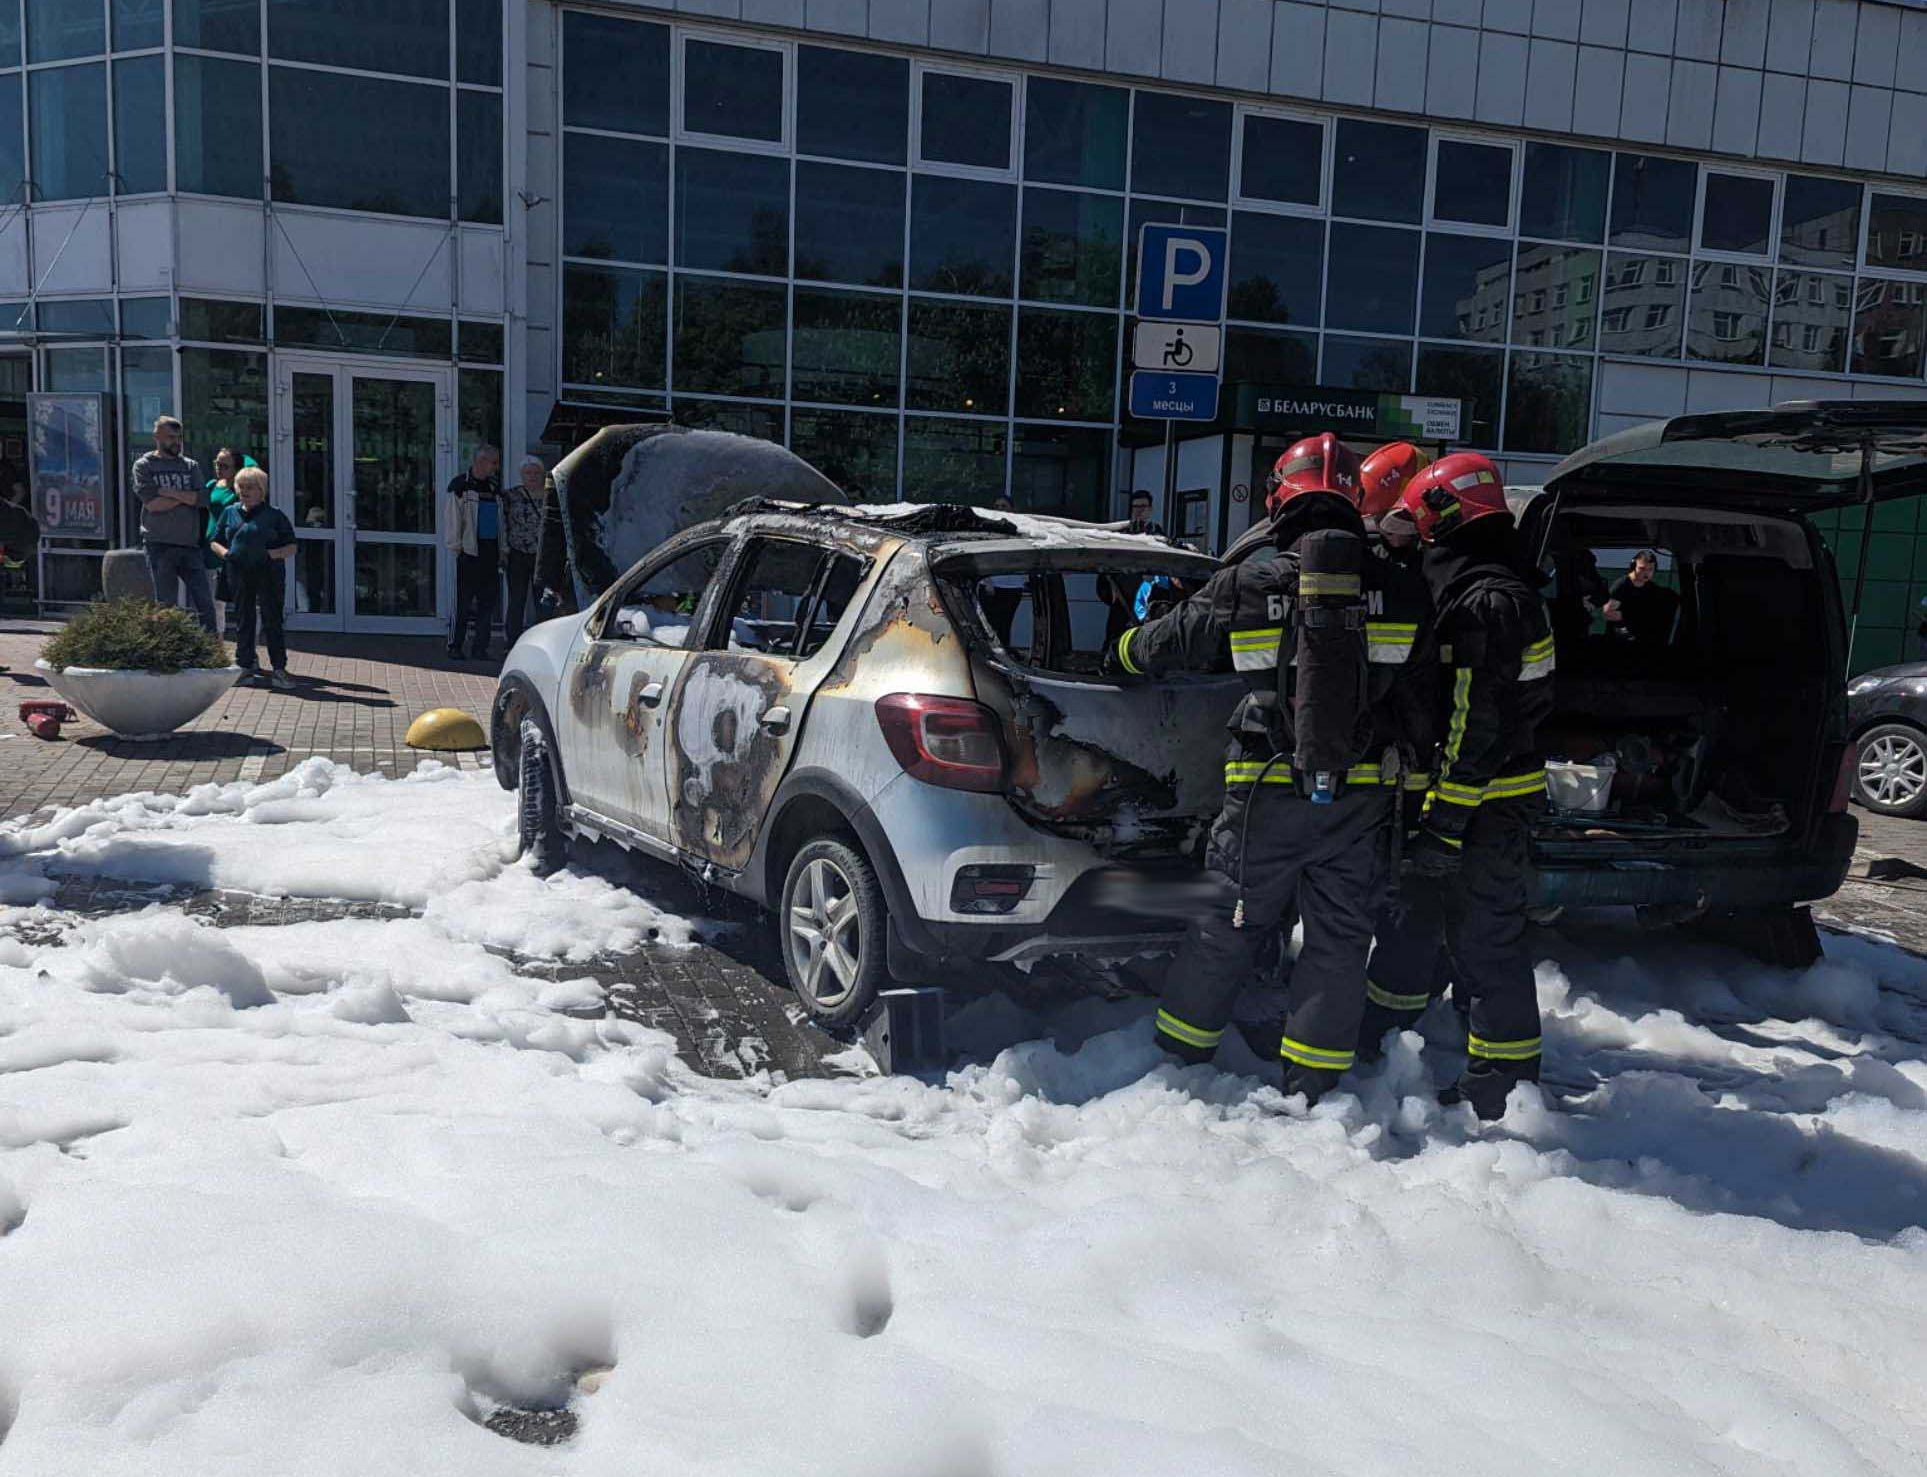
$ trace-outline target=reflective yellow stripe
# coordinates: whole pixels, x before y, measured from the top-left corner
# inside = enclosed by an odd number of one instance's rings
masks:
[[[1342,1072],[1350,1068],[1355,1061],[1355,1052],[1351,1050],[1336,1051],[1312,1047],[1285,1037],[1281,1040],[1280,1055],[1294,1064],[1310,1068]]]
[[[1499,1042],[1485,1040],[1472,1034],[1468,1039],[1468,1054],[1474,1057],[1498,1061],[1527,1061],[1541,1054],[1542,1038],[1538,1037]]]
[[[1415,772],[1406,774],[1404,788],[1409,791],[1424,791],[1428,789],[1432,781],[1431,774],[1424,772]]]
[[[1368,661],[1387,664],[1402,663],[1409,659],[1416,640],[1417,623],[1368,622],[1366,626]]]
[[[1453,706],[1445,749],[1445,758],[1449,764],[1457,761],[1469,716],[1469,701],[1472,673],[1470,668],[1461,668],[1456,671],[1453,692]]]
[[[1156,1015],[1157,1030],[1187,1045],[1200,1048],[1214,1048],[1224,1035],[1222,1030],[1208,1030],[1195,1027],[1161,1008]]]
[[[1229,642],[1235,671],[1249,671],[1276,669],[1279,646],[1283,633],[1283,626],[1234,630],[1230,633]]]
[[[1389,1010],[1402,1011],[1422,1010],[1430,1003],[1430,994],[1397,994],[1384,990],[1375,983],[1368,980],[1366,994],[1368,1001]]]
[[[1381,783],[1383,778],[1381,766],[1377,764],[1357,764],[1347,771],[1347,780],[1349,784],[1366,785],[1376,785]]]
[[[1441,782],[1435,788],[1430,798],[1449,804],[1470,808],[1477,808],[1484,800],[1484,792],[1481,788],[1464,786],[1448,782]]]
[[[1269,764],[1264,761],[1229,761],[1225,764],[1224,777],[1227,785],[1254,784],[1261,782],[1273,784],[1292,784],[1292,770],[1289,762],[1282,758]]]
[[[1556,667],[1555,646],[1554,637],[1548,636],[1529,645],[1523,652],[1520,681],[1540,680],[1552,674]]]
[[[1382,635],[1387,639],[1402,637],[1409,640],[1416,637],[1418,626],[1416,622],[1367,621],[1366,626],[1367,632],[1375,636]]]
[[[1298,593],[1302,598],[1355,596],[1361,594],[1361,580],[1358,575],[1315,573],[1301,573],[1298,582]]]
[[[1267,644],[1275,646],[1283,634],[1283,626],[1278,627],[1235,629],[1229,634],[1229,641],[1233,651],[1241,648],[1250,649]]]
[[[1119,639],[1117,647],[1117,656],[1119,664],[1126,673],[1133,675],[1144,675],[1130,658],[1129,651],[1139,628],[1134,627],[1127,630]]]
[[[1546,778],[1543,769],[1510,776],[1496,778],[1488,783],[1483,792],[1484,800],[1522,798],[1542,794],[1545,789]]]
[[[1247,649],[1233,648],[1232,655],[1234,670],[1242,672],[1249,671],[1275,669],[1278,661],[1278,649],[1276,644],[1259,649]]]

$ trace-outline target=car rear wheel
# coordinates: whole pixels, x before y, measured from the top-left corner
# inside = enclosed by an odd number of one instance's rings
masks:
[[[1927,815],[1927,734],[1906,724],[1885,723],[1868,730],[1859,741],[1854,780],[1855,798],[1869,809],[1884,815],[1911,818]]]
[[[781,896],[778,923],[786,972],[801,1001],[819,1023],[835,1027],[855,1024],[868,1012],[887,977],[888,910],[874,870],[860,851],[840,839],[821,837],[804,845],[790,862]]]

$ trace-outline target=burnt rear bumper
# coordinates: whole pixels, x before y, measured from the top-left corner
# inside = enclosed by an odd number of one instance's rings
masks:
[[[1703,907],[1709,910],[1776,908],[1824,899],[1837,891],[1845,877],[1857,839],[1858,822],[1852,815],[1827,815],[1810,845],[1788,838],[1709,838],[1693,847],[1636,848],[1597,841],[1535,838],[1533,903],[1537,907],[1666,906]]]

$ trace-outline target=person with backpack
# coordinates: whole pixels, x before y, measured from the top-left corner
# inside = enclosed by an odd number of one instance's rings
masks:
[[[1220,888],[1185,938],[1155,1020],[1159,1047],[1186,1063],[1211,1059],[1252,968],[1259,938],[1296,897],[1305,937],[1290,983],[1278,1048],[1284,1091],[1317,1101],[1353,1064],[1364,999],[1365,967],[1383,884],[1385,841],[1393,798],[1374,741],[1367,641],[1367,545],[1358,507],[1359,459],[1336,435],[1326,433],[1294,443],[1273,469],[1272,540],[1169,611],[1125,632],[1107,654],[1106,669],[1143,677],[1232,666],[1248,687],[1231,719],[1224,805],[1211,831],[1206,864]]]

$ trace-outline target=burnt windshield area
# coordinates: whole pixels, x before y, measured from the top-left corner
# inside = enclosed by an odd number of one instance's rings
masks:
[[[980,627],[1016,665],[1062,675],[1098,676],[1105,651],[1124,631],[1164,612],[1202,586],[1202,577],[1156,569],[1111,571],[1035,568],[973,573],[960,586],[968,596]]]
[[[1839,701],[1838,608],[1804,522],[1719,512],[1628,508],[1610,511],[1567,511],[1556,517],[1541,565],[1556,638],[1556,711],[1539,733],[1547,760],[1580,766],[1593,799],[1585,814],[1553,814],[1552,823],[1589,835],[1657,833],[1759,838],[1798,835],[1817,811],[1818,770],[1830,707]]]

